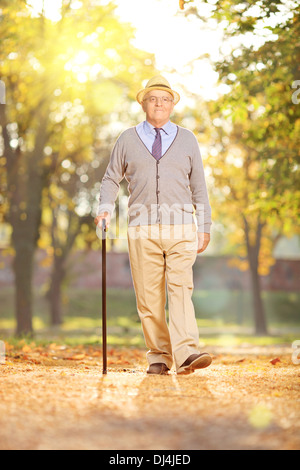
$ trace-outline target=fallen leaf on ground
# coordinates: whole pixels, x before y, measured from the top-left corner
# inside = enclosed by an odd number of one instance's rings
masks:
[[[270,359],[270,363],[273,365],[275,365],[280,362],[281,362],[279,358],[275,358],[271,360]]]

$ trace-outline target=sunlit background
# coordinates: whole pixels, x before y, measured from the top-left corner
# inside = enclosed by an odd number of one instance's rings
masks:
[[[222,43],[222,27],[219,27],[216,21],[211,21],[204,29],[199,29],[199,22],[195,19],[187,19],[183,16],[179,16],[178,2],[171,0],[162,2],[161,0],[151,0],[147,3],[147,7],[145,11],[145,3],[137,0],[126,1],[116,0],[117,8],[116,12],[122,21],[131,23],[136,31],[133,43],[136,47],[154,54],[157,68],[180,89],[183,81],[186,89],[199,94],[206,99],[212,99],[227,88],[217,83],[218,74],[212,68],[207,58],[194,62],[199,56],[209,55],[214,61],[221,55],[219,49]],[[60,21],[61,0],[48,1],[38,0],[31,0],[32,10],[32,15],[39,15],[44,10],[46,17],[54,21]],[[85,65],[89,59],[87,52],[80,51],[73,65]],[[87,76],[82,71],[78,76],[78,80],[83,82]],[[210,5],[204,5],[203,13],[209,15]],[[83,5],[79,1],[72,4],[73,9],[79,8]],[[183,107],[188,102],[184,95],[179,107]]]
[[[242,335],[258,334],[263,336],[285,334],[282,340],[289,341],[299,328],[299,294],[300,252],[298,223],[300,106],[292,99],[293,85],[299,78],[299,7],[293,0],[282,0],[275,6],[269,0],[262,0],[251,5],[224,0],[186,1],[182,10],[177,0],[101,0],[97,1],[27,0],[23,10],[14,2],[0,6],[1,49],[0,54],[0,78],[6,87],[7,107],[1,107],[0,136],[1,216],[0,225],[1,305],[0,332],[6,335],[36,331],[45,336],[49,335],[47,324],[58,325],[60,334],[69,336],[79,329],[91,340],[99,324],[97,315],[100,287],[100,242],[92,222],[97,210],[100,185],[112,147],[121,131],[145,119],[135,94],[153,74],[162,73],[182,96],[172,120],[194,131],[200,145],[213,212],[212,241],[195,266],[195,288],[194,299],[198,324],[203,334],[214,335],[231,345]],[[110,343],[142,344],[127,256],[127,186],[122,183],[107,245],[111,262],[108,275],[112,320]]]
[[[228,86],[218,83],[218,74],[214,70],[212,63],[216,62],[234,51],[238,54],[238,46],[241,42],[248,47],[252,45],[256,48],[276,36],[267,27],[273,27],[291,16],[288,6],[291,2],[287,2],[287,7],[281,6],[280,11],[258,23],[254,34],[250,32],[244,35],[242,40],[234,37],[225,41],[223,31],[228,24],[226,20],[220,23],[214,19],[210,18],[212,10],[217,1],[212,0],[207,3],[201,2],[196,2],[199,15],[207,19],[207,23],[199,28],[199,19],[195,17],[186,18],[180,11],[176,0],[148,0],[145,9],[145,2],[137,0],[114,0],[117,7],[116,13],[122,21],[131,23],[136,31],[132,42],[136,47],[154,54],[157,68],[180,89],[183,82],[186,89],[201,96],[207,100],[215,99],[221,94],[230,91]],[[44,10],[45,16],[55,22],[61,19],[60,13],[62,0],[31,0],[27,3],[32,6],[32,16],[38,15]],[[89,61],[88,52],[80,51],[74,63],[78,65],[82,65]],[[72,3],[71,8],[75,10],[82,7],[82,2],[76,1]],[[255,15],[260,6],[253,6],[248,13],[249,16]],[[188,100],[183,96],[180,107],[184,107]],[[83,73],[78,75],[78,79],[84,81],[85,75]],[[100,4],[112,3],[103,1]],[[95,38],[91,37],[91,41]]]

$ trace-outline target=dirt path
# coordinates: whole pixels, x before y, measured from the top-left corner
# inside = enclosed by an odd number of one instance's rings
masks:
[[[300,366],[292,363],[290,348],[248,348],[223,351],[211,348],[214,359],[211,367],[188,376],[177,376],[173,371],[169,376],[155,377],[145,375],[145,352],[137,350],[110,350],[109,355],[109,368],[107,377],[101,374],[101,352],[94,348],[71,350],[65,347],[52,345],[45,349],[32,346],[17,350],[7,345],[6,363],[0,366],[0,449],[92,449],[145,450],[244,449],[300,449]]]

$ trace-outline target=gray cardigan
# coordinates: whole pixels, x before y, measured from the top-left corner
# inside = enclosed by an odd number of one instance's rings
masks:
[[[172,144],[158,162],[148,150],[138,135],[135,127],[129,128],[120,135],[116,142],[112,152],[110,160],[101,184],[98,214],[108,211],[112,216],[121,180],[125,177],[128,183],[129,198],[128,203],[128,225],[132,226],[158,224],[186,224],[195,223],[194,214],[195,213],[197,224],[197,231],[210,233],[211,219],[211,211],[204,174],[203,165],[197,140],[192,132],[182,127],[178,126],[177,134]]]

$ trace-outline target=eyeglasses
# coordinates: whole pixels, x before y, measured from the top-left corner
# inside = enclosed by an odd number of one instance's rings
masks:
[[[173,100],[173,99],[166,97],[157,97],[151,96],[149,97],[144,99],[144,101],[148,101],[152,104],[157,104],[160,100],[163,104],[167,104],[174,101]]]

